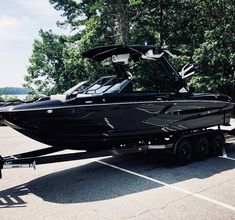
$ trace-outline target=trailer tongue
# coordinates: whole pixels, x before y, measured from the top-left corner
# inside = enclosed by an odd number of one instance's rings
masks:
[[[76,160],[92,158],[110,156],[114,155],[131,154],[138,153],[146,151],[147,147],[148,146],[140,146],[136,147],[122,149],[118,149],[98,151],[71,153],[52,155],[47,155],[50,154],[55,153],[64,150],[52,147],[42,149],[38,150],[10,156],[4,157],[0,156],[0,178],[2,178],[2,169],[23,168],[32,168],[36,169],[36,165],[39,165],[51,163],[71,161]]]

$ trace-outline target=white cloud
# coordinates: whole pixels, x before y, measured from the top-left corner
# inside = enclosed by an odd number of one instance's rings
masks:
[[[59,12],[55,10],[51,4],[50,5],[49,0],[20,0],[22,1],[16,0],[18,5],[19,5],[24,8],[24,9],[28,11],[28,13],[31,13],[35,15],[39,16],[39,18],[48,19],[46,20],[50,19],[51,20],[55,18],[55,16],[59,16]]]
[[[21,24],[19,20],[13,17],[12,17],[5,15],[0,15],[0,29],[3,30],[1,29],[6,29],[14,27],[19,27]]]
[[[5,15],[0,15],[0,45],[3,43],[7,42],[5,41],[10,41],[18,39],[28,39],[27,34],[21,31],[20,31],[25,25],[29,24],[29,19],[26,17],[19,17],[21,18]]]

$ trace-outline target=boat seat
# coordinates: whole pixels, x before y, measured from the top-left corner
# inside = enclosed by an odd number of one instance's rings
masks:
[[[68,95],[64,94],[58,94],[56,95],[52,95],[50,96],[50,100],[54,100],[65,101],[67,100]]]

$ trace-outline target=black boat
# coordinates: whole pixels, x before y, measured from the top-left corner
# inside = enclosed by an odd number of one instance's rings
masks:
[[[0,109],[2,107],[16,105],[24,103],[22,100],[16,99],[15,100],[7,101],[0,101]],[[0,116],[0,126],[7,126],[3,123],[3,119],[1,115]]]
[[[213,94],[192,94],[187,88],[185,81],[186,76],[192,74],[190,65],[184,68],[180,74],[174,69],[167,58],[172,53],[165,48],[147,45],[145,46],[130,46],[114,45],[91,49],[83,54],[85,57],[97,62],[108,61],[114,65],[115,69],[115,74],[103,77],[91,85],[87,85],[82,89],[72,94],[65,94],[62,96],[55,96],[47,100],[43,100],[12,106],[1,107],[0,112],[3,122],[14,129],[31,138],[54,147],[63,149],[92,150],[100,150],[136,146],[139,144],[160,144],[165,142],[175,136],[197,131],[201,131],[209,127],[229,124],[230,114],[233,104],[228,96]],[[135,78],[135,73],[131,73],[124,68],[130,61],[135,62],[144,60],[153,62],[159,66],[158,76],[166,75],[169,79],[165,81],[164,85],[156,85],[154,81],[152,83],[155,91],[150,90],[146,91],[140,85],[141,81]]]

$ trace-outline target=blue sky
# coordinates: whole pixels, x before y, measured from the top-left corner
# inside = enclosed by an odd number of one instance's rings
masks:
[[[0,0],[0,87],[11,86],[21,86],[24,81],[24,76],[27,72],[28,60],[32,52],[32,44],[35,38],[37,38],[39,29],[47,30],[52,29],[55,33],[60,33],[63,31],[56,26],[56,21],[62,19],[59,12],[55,10],[48,0]]]

